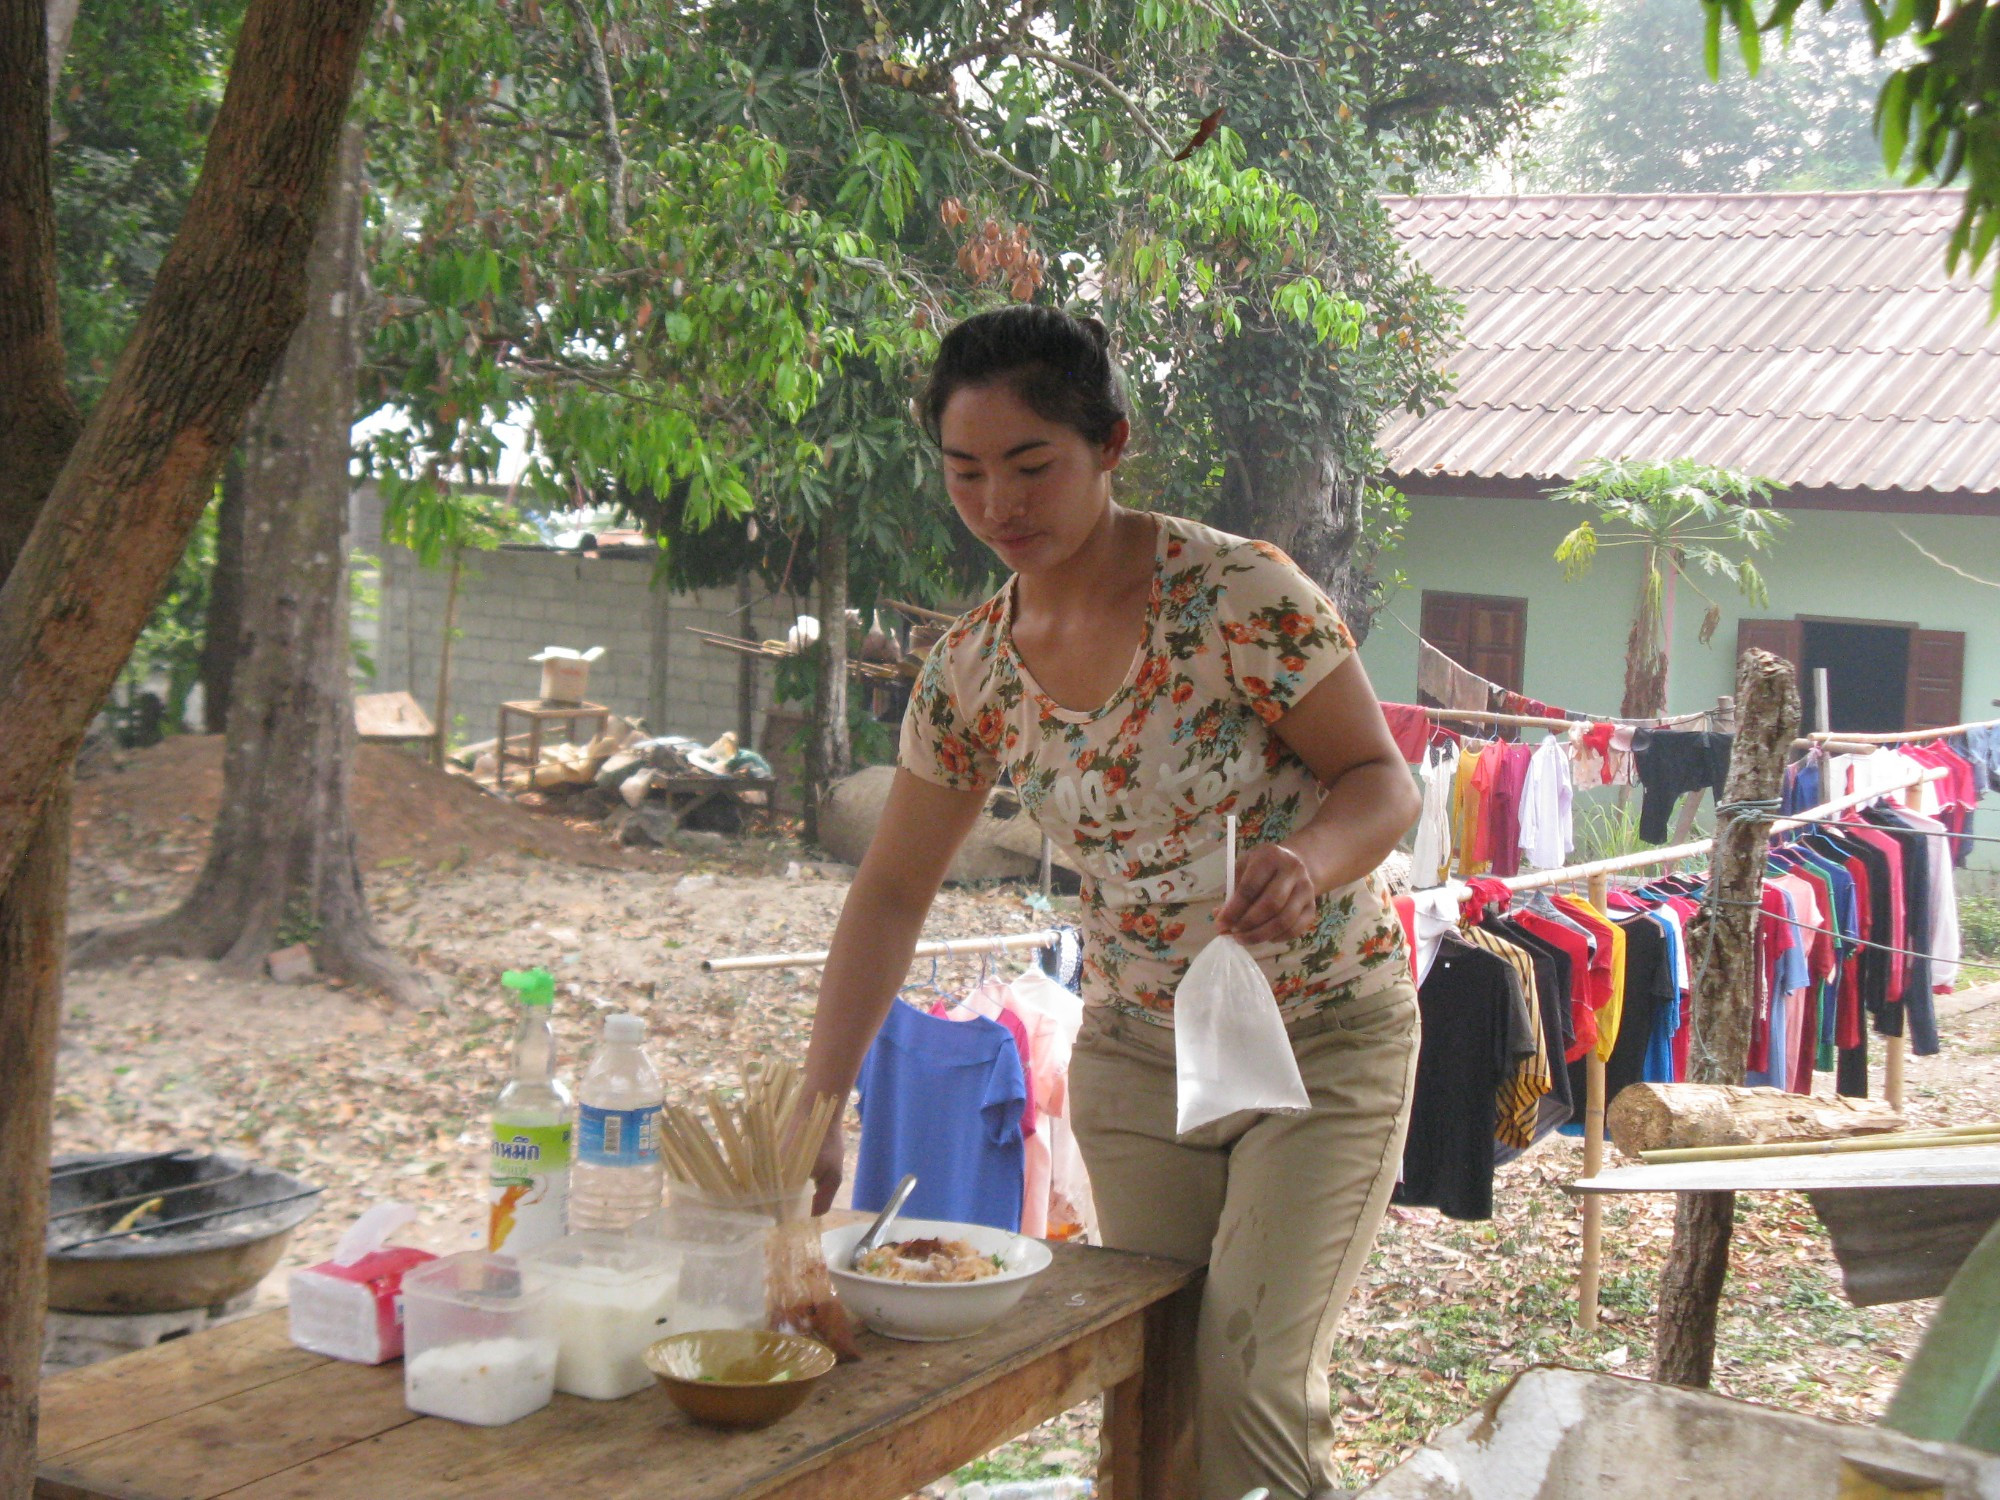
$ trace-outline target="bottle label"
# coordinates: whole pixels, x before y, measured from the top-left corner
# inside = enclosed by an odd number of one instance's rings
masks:
[[[530,1125],[494,1122],[489,1171],[489,1250],[523,1254],[562,1237],[566,1228],[568,1173],[572,1155],[573,1134],[571,1125]]]
[[[578,1135],[578,1157],[581,1162],[595,1166],[648,1166],[659,1161],[658,1124],[661,1106],[655,1104],[633,1109],[615,1110],[582,1105],[579,1110]]]

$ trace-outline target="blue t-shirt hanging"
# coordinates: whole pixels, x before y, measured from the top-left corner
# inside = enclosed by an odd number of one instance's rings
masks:
[[[1019,1231],[1024,1189],[1023,1109],[1027,1088],[1014,1038],[1003,1026],[982,1016],[958,1021],[935,1017],[895,1002],[861,1067],[858,1083],[862,1128],[853,1199],[856,1209],[879,1210],[903,1174],[915,1172],[919,1182],[904,1210],[909,1216],[972,1223]]]

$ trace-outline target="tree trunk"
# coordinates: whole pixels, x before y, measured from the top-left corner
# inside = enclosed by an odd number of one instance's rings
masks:
[[[1212,521],[1219,529],[1269,542],[1282,550],[1326,591],[1357,640],[1365,640],[1383,598],[1372,569],[1373,549],[1366,545],[1363,526],[1364,478],[1346,471],[1332,443],[1307,441],[1274,447],[1254,434],[1237,434],[1227,445],[1221,498]]]
[[[40,811],[125,662],[212,489],[217,468],[240,434],[248,408],[280,359],[303,308],[304,273],[374,0],[250,0],[228,82],[184,221],[163,259],[150,297],[112,376],[60,471],[0,592],[0,882],[8,879],[40,822]],[[4,422],[10,457],[0,468],[0,529],[13,530],[20,520],[17,500],[52,448],[44,355],[60,381],[52,249],[45,258],[36,225],[49,217],[47,154],[45,20],[37,0],[0,2],[0,163],[0,386],[22,386],[0,418],[26,408],[27,426]]]
[[[43,0],[0,1],[0,192],[0,431],[8,435],[8,460],[0,465],[0,721],[10,728],[0,739],[0,1500],[25,1500],[32,1493],[45,1267],[46,1173],[68,862],[69,765],[209,498],[217,465],[239,437],[245,413],[280,357],[301,311],[305,266],[374,0],[327,0],[314,6],[251,0],[195,196],[155,281],[154,294],[85,430],[67,390],[59,329],[49,157],[49,25]]]
[[[231,455],[224,468],[217,514],[216,555],[211,577],[201,662],[204,726],[209,734],[225,733],[236,663],[241,650],[244,579],[244,534],[245,486],[244,467],[240,451]]]
[[[450,721],[449,683],[456,617],[462,570],[463,546],[452,549],[441,635],[438,680],[434,703],[433,722],[436,730],[431,749],[432,764],[441,768],[444,764]]]
[[[649,635],[647,721],[651,734],[660,735],[679,732],[670,721],[672,713],[671,690],[672,594],[667,578],[657,570],[648,589]]]
[[[46,1220],[51,1131],[51,1105],[60,1022],[70,805],[67,775],[44,804],[41,826],[0,900],[0,1090],[0,1497],[28,1497],[32,1491],[46,1289],[46,1260],[43,1243]]]
[[[51,99],[55,95],[63,64],[69,45],[80,6],[78,0],[47,0],[47,17],[46,21],[48,84]]]
[[[1675,1227],[1669,1258],[1659,1283],[1654,1379],[1659,1382],[1706,1390],[1711,1384],[1715,1350],[1717,1317],[1728,1266],[1735,1196],[1732,1192],[1687,1192],[1678,1194]]]
[[[1707,896],[1689,931],[1695,971],[1689,1082],[1740,1086],[1745,1073],[1756,994],[1755,924],[1759,917],[1769,820],[1725,815],[1719,807]],[[1661,1276],[1656,1334],[1655,1380],[1705,1389],[1712,1373],[1717,1315],[1733,1221],[1733,1193],[1682,1193],[1672,1251]],[[1727,805],[1777,798],[1786,756],[1799,727],[1800,703],[1790,666],[1773,654],[1753,650],[1742,653],[1737,676],[1738,727],[1723,799]]]
[[[204,868],[186,902],[161,918],[92,934],[78,942],[78,962],[102,962],[148,953],[214,959],[245,973],[257,972],[272,949],[309,940],[322,971],[372,986],[410,1004],[431,998],[425,985],[377,937],[362,897],[348,797],[355,736],[349,679],[344,544],[352,416],[358,377],[362,133],[357,123],[342,142],[339,180],[312,256],[308,310],[241,447],[245,474],[242,654],[235,668],[226,740],[223,799]]]
[[[806,805],[808,842],[818,842],[820,808],[832,784],[847,774],[851,764],[851,745],[847,721],[848,665],[847,603],[848,599],[848,539],[836,516],[829,512],[821,517],[817,549],[817,609],[820,622],[819,671],[815,689],[808,759],[810,787]]]

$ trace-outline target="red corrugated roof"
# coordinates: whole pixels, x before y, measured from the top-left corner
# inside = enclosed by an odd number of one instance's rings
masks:
[[[1961,206],[1957,192],[1903,190],[1878,192],[1657,195],[1419,196],[1386,200],[1412,256],[1464,301],[1463,346],[1450,362],[1458,388],[1438,412],[1393,420],[1381,438],[1391,472],[1410,484],[1427,475],[1564,482],[1595,457],[1696,458],[1801,488],[2000,493],[2000,323],[1988,319],[1989,287],[1944,271],[1944,248]]]

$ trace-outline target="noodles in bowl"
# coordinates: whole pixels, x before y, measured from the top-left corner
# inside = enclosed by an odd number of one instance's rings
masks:
[[[868,1228],[866,1220],[831,1228],[823,1236],[827,1262],[843,1305],[874,1331],[894,1338],[924,1341],[968,1337],[1004,1318],[1053,1260],[1048,1245],[1006,1230],[962,1222],[904,1218],[894,1228],[901,1238],[874,1251],[859,1268],[850,1264],[854,1247]]]
[[[885,1244],[865,1254],[852,1268],[858,1273],[893,1281],[935,1284],[968,1282],[999,1275],[1008,1268],[1002,1254],[982,1251],[964,1240],[929,1237]]]

